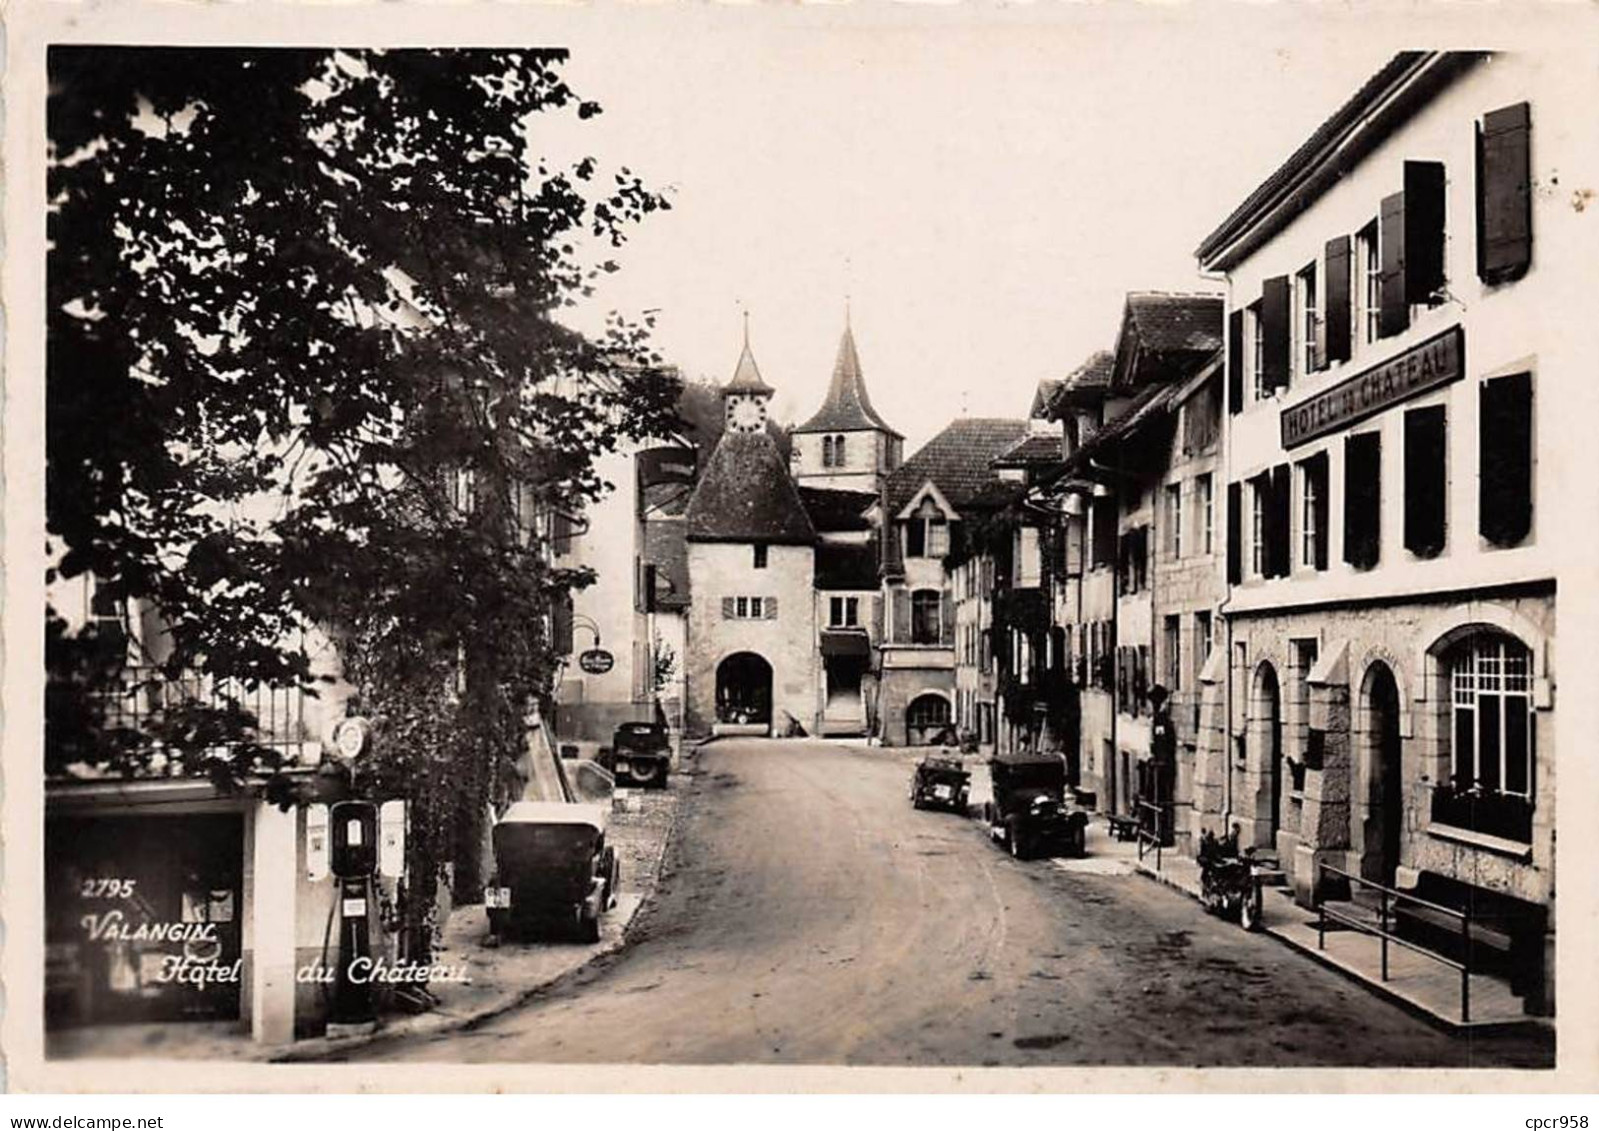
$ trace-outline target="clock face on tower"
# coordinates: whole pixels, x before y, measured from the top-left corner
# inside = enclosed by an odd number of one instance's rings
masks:
[[[752,433],[764,428],[766,412],[764,401],[753,397],[733,397],[728,400],[726,408],[727,426],[732,430]]]

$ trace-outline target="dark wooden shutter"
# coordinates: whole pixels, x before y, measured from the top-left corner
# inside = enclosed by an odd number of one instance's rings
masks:
[[[1272,469],[1270,495],[1271,516],[1269,523],[1271,530],[1268,545],[1271,562],[1271,576],[1284,577],[1291,573],[1291,536],[1292,482],[1290,465],[1282,464]]]
[[[1352,317],[1352,259],[1350,238],[1346,235],[1329,240],[1325,247],[1326,269],[1326,286],[1323,341],[1325,345],[1325,356],[1328,361],[1347,361],[1351,357],[1353,336]]]
[[[1404,501],[1405,511],[1404,534],[1405,547],[1420,557],[1429,558],[1441,553],[1445,543],[1447,511],[1447,451],[1446,414],[1444,406],[1433,406],[1407,411],[1404,420]]]
[[[1488,113],[1477,130],[1477,270],[1482,281],[1496,285],[1522,277],[1530,263],[1531,245],[1530,163],[1530,105],[1524,102]]]
[[[777,617],[777,597],[767,597],[763,602],[764,619],[775,620]]]
[[[1234,482],[1227,485],[1226,501],[1227,519],[1227,577],[1229,585],[1239,585],[1242,579],[1241,537],[1242,519],[1241,484]]]
[[[955,625],[954,602],[952,594],[946,591],[942,596],[941,617],[941,643],[945,645],[952,645],[954,641],[954,629]]]
[[[911,629],[910,595],[904,588],[897,588],[892,592],[893,614],[893,640],[902,643],[910,641]]]
[[[1485,539],[1497,546],[1511,546],[1523,541],[1530,529],[1532,498],[1532,390],[1530,374],[1523,373],[1485,381],[1480,389],[1480,472],[1479,529]]]
[[[1244,398],[1243,359],[1244,354],[1243,331],[1243,311],[1237,310],[1230,313],[1228,321],[1228,339],[1227,372],[1229,413],[1236,414],[1242,411]]]
[[[1445,226],[1446,212],[1445,189],[1445,168],[1443,163],[1408,161],[1404,163],[1405,258],[1404,267],[1406,301],[1411,304],[1433,304],[1445,285]]]
[[[1264,385],[1268,390],[1288,386],[1291,354],[1291,290],[1288,276],[1279,276],[1265,280],[1260,311],[1263,328],[1263,355]]]
[[[1329,485],[1328,456],[1324,451],[1306,460],[1306,474],[1314,486],[1315,500],[1311,517],[1313,523],[1315,542],[1314,568],[1319,571],[1327,570],[1328,566],[1329,510]]]
[[[1382,199],[1379,215],[1380,275],[1379,337],[1387,337],[1403,332],[1408,326],[1409,318],[1405,282],[1406,233],[1405,216],[1405,198],[1402,192]]]
[[[1381,512],[1381,435],[1378,431],[1350,435],[1345,442],[1344,465],[1344,560],[1358,569],[1370,569],[1378,563],[1380,551]]]
[[[883,599],[881,594],[873,594],[872,599],[872,627],[874,639],[879,642],[883,641],[885,632]]]
[[[1113,566],[1116,561],[1116,510],[1114,500],[1111,496],[1099,496],[1092,499],[1092,562],[1095,567]]]

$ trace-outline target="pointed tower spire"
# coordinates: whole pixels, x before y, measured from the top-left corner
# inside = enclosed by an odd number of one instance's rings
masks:
[[[850,320],[849,304],[846,299],[846,322],[840,342],[828,393],[821,408],[811,419],[794,429],[795,433],[876,430],[898,438],[902,435],[888,425],[872,406],[866,388]]]
[[[776,391],[764,382],[754,358],[750,344],[749,331],[749,315],[747,309],[743,315],[743,341],[741,353],[732,378],[724,388],[724,392],[744,392],[771,393]]]

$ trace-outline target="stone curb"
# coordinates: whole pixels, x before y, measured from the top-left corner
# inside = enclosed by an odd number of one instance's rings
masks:
[[[648,882],[623,923],[619,935],[611,941],[603,944],[574,965],[535,982],[522,985],[464,1014],[454,1015],[431,1013],[419,1014],[404,1022],[359,1036],[342,1038],[310,1038],[266,1052],[258,1059],[273,1063],[297,1063],[322,1061],[387,1040],[431,1037],[474,1028],[519,1007],[556,984],[583,971],[601,959],[620,952],[628,945],[630,934],[641,913],[653,900],[682,809],[680,798],[659,850],[648,874]]]

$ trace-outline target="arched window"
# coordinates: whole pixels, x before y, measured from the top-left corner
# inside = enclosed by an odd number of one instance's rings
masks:
[[[930,589],[921,589],[913,592],[911,596],[912,628],[912,642],[918,644],[938,644],[941,640],[941,627],[942,597],[939,591]]]
[[[841,435],[833,437],[834,467],[842,467],[846,466],[846,459],[845,436]]]
[[[1447,654],[1451,697],[1451,757],[1453,784],[1457,793],[1467,791],[1528,797],[1532,788],[1531,683],[1531,655],[1527,648],[1514,638],[1498,633],[1479,633],[1459,643]]]
[[[830,467],[834,466],[834,438],[831,436],[823,436],[822,462],[824,467]]]

